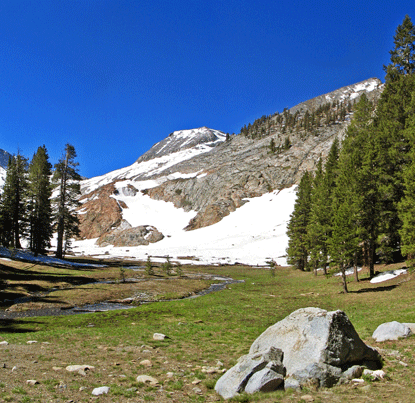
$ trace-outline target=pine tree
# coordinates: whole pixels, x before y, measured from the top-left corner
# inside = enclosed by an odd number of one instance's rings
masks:
[[[391,64],[383,67],[387,71],[386,77],[386,82],[394,81],[398,80],[400,75],[404,75],[413,74],[415,71],[415,28],[409,16],[406,15],[402,24],[397,27],[396,34],[394,37],[395,48],[390,51],[391,59]]]
[[[328,250],[328,241],[332,234],[333,220],[332,204],[337,174],[337,169],[339,154],[339,143],[337,137],[333,143],[330,150],[325,167],[325,171],[323,172],[321,158],[319,161],[313,184],[312,192],[310,218],[307,230],[309,240],[310,256],[310,264],[314,269],[316,275],[316,269],[321,266],[326,274],[329,261]]]
[[[289,242],[287,250],[287,262],[298,269],[303,271],[308,268],[308,248],[309,250],[307,231],[311,206],[311,194],[313,177],[309,172],[305,172],[302,177],[298,186],[297,193],[297,198],[295,203],[294,210],[290,217],[290,221],[287,227],[287,234],[289,238]]]
[[[310,257],[309,262],[310,267],[314,270],[314,274],[317,275],[317,269],[321,266],[326,267],[327,258],[326,239],[327,230],[326,225],[325,207],[326,197],[326,189],[324,185],[324,176],[322,162],[321,158],[320,158],[317,165],[317,169],[314,177],[311,195],[311,202],[310,215],[307,230],[309,249],[309,253]]]
[[[378,171],[380,199],[382,203],[381,214],[381,229],[378,241],[378,252],[382,260],[387,262],[392,260],[395,252],[399,251],[400,245],[399,233],[401,226],[401,222],[398,216],[398,205],[404,194],[404,183],[403,172],[410,160],[409,154],[412,143],[405,130],[408,113],[408,106],[411,102],[412,95],[415,91],[415,74],[405,75],[401,74],[395,80],[387,82],[378,104],[374,124],[376,135],[374,146],[376,153],[376,166]]]
[[[57,164],[55,164],[55,169],[53,177],[53,181],[58,184],[58,191],[59,195],[55,201],[56,205],[56,216],[57,244],[56,257],[61,258],[68,245],[70,238],[79,234],[79,228],[78,230],[79,221],[76,214],[75,209],[78,204],[77,198],[80,194],[80,186],[79,182],[81,178],[77,170],[78,163],[75,162],[76,154],[75,149],[71,144],[66,144],[64,154]]]
[[[29,181],[28,188],[28,204],[30,228],[29,234],[30,242],[30,249],[36,254],[45,252],[46,248],[50,246],[50,240],[52,236],[52,220],[51,197],[52,191],[50,181],[51,170],[52,166],[49,162],[46,147],[39,147],[30,164],[28,177]]]
[[[2,213],[3,239],[3,245],[7,247],[10,246],[17,248],[21,248],[20,238],[24,233],[26,221],[25,198],[24,198],[27,186],[27,160],[19,152],[17,156],[11,157],[9,159],[3,191]]]
[[[402,222],[402,226],[400,230],[402,249],[402,253],[407,259],[407,264],[411,267],[415,265],[415,148],[412,148],[409,155],[410,159],[410,162],[404,170],[404,184],[405,188],[404,192],[404,196],[399,204],[398,209],[399,217]],[[408,110],[410,117],[407,121],[406,124],[405,134],[412,144],[414,144],[415,138],[415,98],[414,96]]]

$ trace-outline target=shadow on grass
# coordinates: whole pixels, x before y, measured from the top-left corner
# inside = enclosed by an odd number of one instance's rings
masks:
[[[384,286],[372,288],[363,288],[359,290],[355,291],[348,291],[351,293],[361,293],[378,292],[391,291],[395,289],[398,285],[391,285],[389,286]]]
[[[69,283],[73,285],[77,285],[89,283],[97,281],[94,279],[89,277],[77,276],[68,275],[67,273],[45,274],[41,272],[27,269],[20,269],[3,265],[4,264],[0,264],[0,281],[10,280],[19,282],[20,281],[37,281],[41,280],[47,282],[56,283],[64,281]],[[34,265],[29,268],[35,267]],[[22,285],[23,287],[26,285]]]
[[[28,322],[27,320],[25,321],[20,320],[17,318],[13,318],[15,319],[0,319],[0,334],[3,333],[25,333],[36,332],[33,328],[35,324],[39,324],[42,322],[32,321]],[[32,327],[32,328],[21,327],[25,325]]]

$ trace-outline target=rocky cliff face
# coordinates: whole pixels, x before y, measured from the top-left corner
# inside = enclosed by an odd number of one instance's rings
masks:
[[[204,127],[197,129],[173,132],[164,140],[155,145],[131,166],[115,171],[103,176],[87,180],[82,183],[81,233],[83,238],[95,238],[112,231],[122,225],[123,207],[114,198],[117,192],[116,183],[122,181],[129,184],[122,191],[133,192],[142,192],[154,199],[173,203],[175,207],[188,211],[193,210],[198,212],[185,229],[190,230],[212,225],[245,203],[245,199],[259,196],[270,191],[290,186],[298,182],[303,172],[314,170],[319,158],[325,159],[335,138],[343,139],[351,117],[349,112],[343,120],[332,120],[318,126],[312,132],[308,131],[299,123],[290,127],[283,122],[278,125],[273,125],[271,120],[277,121],[277,115],[268,119],[266,129],[261,130],[264,134],[254,139],[241,135],[226,137],[224,133]],[[305,102],[290,109],[290,113],[300,117],[307,112],[311,113],[321,106],[328,103],[338,104],[357,100],[363,92],[376,101],[382,90],[382,83],[376,79],[371,79],[352,86],[348,86]]]

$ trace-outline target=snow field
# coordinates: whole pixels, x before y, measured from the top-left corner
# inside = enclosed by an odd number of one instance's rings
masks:
[[[273,259],[280,265],[286,265],[285,250],[288,245],[288,238],[286,234],[286,227],[293,209],[296,196],[294,185],[293,187],[265,194],[260,197],[247,199],[247,203],[230,214],[214,225],[191,231],[182,230],[194,216],[196,212],[185,212],[181,209],[176,209],[173,204],[154,200],[140,193],[135,196],[123,196],[121,191],[115,198],[124,201],[129,208],[123,210],[123,218],[130,222],[132,226],[145,225],[153,225],[165,235],[164,239],[156,243],[145,246],[115,248],[111,246],[100,248],[94,244],[96,240],[77,241],[73,243],[74,252],[97,256],[128,257],[145,260],[149,254],[153,260],[164,261],[166,255],[182,263],[207,264],[232,264],[237,262],[252,265],[265,265],[268,260]],[[116,186],[124,187],[127,183],[121,183]]]

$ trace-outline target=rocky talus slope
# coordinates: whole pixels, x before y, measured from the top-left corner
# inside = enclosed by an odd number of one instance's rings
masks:
[[[299,181],[304,171],[313,171],[316,167],[319,157],[325,159],[335,138],[343,139],[352,116],[349,112],[343,120],[337,120],[328,124],[324,124],[310,132],[299,126],[270,125],[268,120],[268,126],[263,135],[254,139],[241,135],[226,136],[221,132],[204,127],[197,129],[174,132],[165,139],[155,145],[131,166],[82,183],[81,232],[82,238],[91,238],[100,237],[117,229],[121,230],[123,206],[112,197],[119,191],[114,184],[121,181],[128,181],[128,192],[142,192],[154,199],[173,203],[175,207],[188,211],[193,210],[198,212],[185,229],[190,230],[212,225],[245,203],[245,199],[259,196],[270,191],[291,186]],[[290,109],[290,113],[302,116],[307,112],[312,112],[322,105],[329,103],[356,101],[364,92],[375,102],[382,90],[382,83],[376,79],[370,79],[352,86],[348,86],[305,102]],[[150,239],[158,240],[162,237],[158,234]],[[117,242],[123,239],[118,230]],[[272,140],[276,149],[270,146]]]

